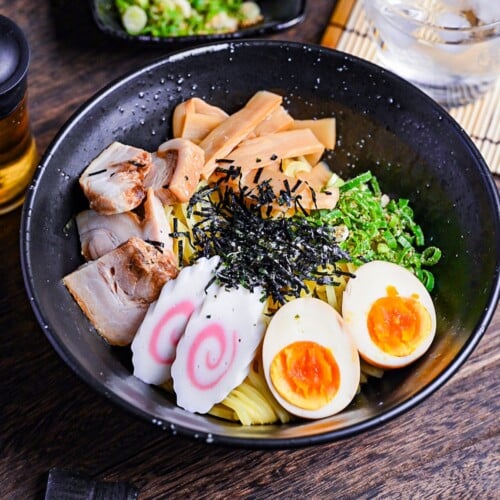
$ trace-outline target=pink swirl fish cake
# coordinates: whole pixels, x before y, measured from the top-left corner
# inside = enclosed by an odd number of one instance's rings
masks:
[[[134,376],[150,384],[159,385],[171,379],[171,367],[175,358],[177,345],[192,314],[200,308],[206,296],[205,289],[212,279],[214,271],[219,261],[219,257],[215,256],[210,259],[201,258],[194,265],[183,268],[175,279],[168,281],[161,291],[157,301],[151,304],[142,323],[137,332],[131,345],[133,356]]]
[[[241,384],[249,372],[249,368],[264,334],[265,326],[263,315],[264,304],[261,300],[262,290],[256,288],[253,292],[241,287],[228,290],[213,284],[209,289],[201,309],[191,316],[184,334],[177,345],[176,358],[172,366],[172,377],[178,405],[191,412],[206,413],[217,403],[221,402],[234,388]]]

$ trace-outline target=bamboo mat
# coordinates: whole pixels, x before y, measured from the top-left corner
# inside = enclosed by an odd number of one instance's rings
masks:
[[[469,135],[479,149],[490,169],[494,173],[500,175],[500,81],[494,88],[477,101],[468,105],[447,110]],[[322,45],[343,51],[376,63],[375,45],[370,40],[368,24],[365,17],[362,2],[358,0],[338,0],[322,39]]]

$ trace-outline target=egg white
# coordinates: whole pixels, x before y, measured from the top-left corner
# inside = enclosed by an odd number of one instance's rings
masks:
[[[436,329],[436,315],[432,298],[422,283],[408,270],[396,264],[383,261],[373,261],[359,267],[355,273],[356,277],[350,279],[343,294],[342,305],[342,314],[346,327],[356,343],[360,356],[366,361],[376,366],[388,369],[403,367],[413,362],[424,354],[430,346],[434,338]],[[411,354],[404,356],[395,356],[380,349],[372,340],[368,331],[367,320],[368,314],[374,302],[381,297],[387,297],[387,286],[393,286],[401,297],[415,297],[428,312],[431,320],[431,330],[428,335],[416,348]]]
[[[360,381],[360,360],[354,343],[348,334],[344,331],[341,317],[334,308],[319,299],[307,297],[293,300],[281,307],[274,315],[266,331],[263,343],[262,352],[263,365],[266,381],[272,393],[279,403],[288,411],[297,416],[310,419],[316,419],[330,416],[343,410],[353,399],[358,389]],[[311,341],[330,349],[338,366],[340,375],[340,385],[332,400],[322,407],[316,410],[309,410],[298,407],[285,400],[276,390],[270,375],[270,367],[275,355],[288,345],[301,341]]]

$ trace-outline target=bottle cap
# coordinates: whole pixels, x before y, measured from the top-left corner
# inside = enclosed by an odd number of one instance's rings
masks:
[[[29,64],[30,52],[28,44],[25,36],[21,29],[11,20],[4,16],[0,15],[0,118],[7,116],[13,111],[22,99],[26,91],[27,83],[27,72]]]

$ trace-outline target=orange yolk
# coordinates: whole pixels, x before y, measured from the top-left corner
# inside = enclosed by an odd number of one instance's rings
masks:
[[[297,407],[308,410],[317,410],[333,399],[340,385],[340,374],[338,366],[330,350],[312,341],[298,341],[287,346],[277,353],[271,364],[270,371],[270,376],[274,386],[280,395],[287,401]]]
[[[403,357],[411,354],[429,334],[431,330],[431,320],[430,315],[426,308],[414,297],[400,297],[394,287],[388,286],[387,291],[388,295],[378,299],[374,302],[368,314],[367,323],[369,333],[372,340],[382,351],[395,356]]]

